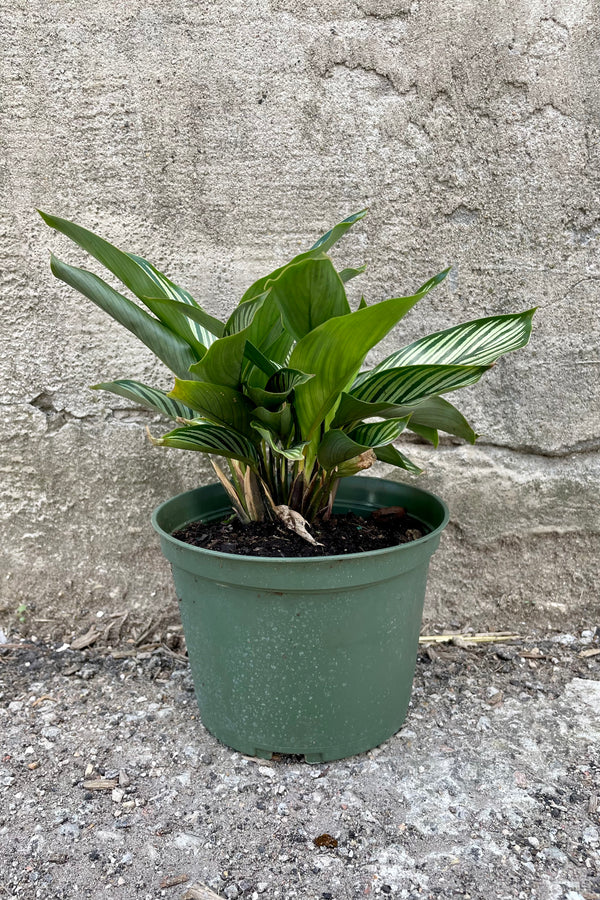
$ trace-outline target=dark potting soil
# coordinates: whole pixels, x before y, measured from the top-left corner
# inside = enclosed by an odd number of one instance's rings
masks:
[[[190,523],[182,530],[173,532],[174,537],[184,542],[210,550],[247,556],[278,557],[309,557],[350,554],[375,550],[410,542],[424,536],[428,531],[423,524],[408,515],[399,506],[377,511],[367,518],[354,513],[334,515],[326,522],[317,522],[310,526],[310,534],[323,546],[315,546],[290,530],[285,525],[271,522],[252,522],[246,525],[237,520],[205,523],[201,521]]]

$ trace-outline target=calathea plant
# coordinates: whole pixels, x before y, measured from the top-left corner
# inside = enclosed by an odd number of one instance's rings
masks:
[[[139,338],[176,376],[170,394],[130,379],[94,385],[172,417],[179,426],[153,441],[155,445],[208,453],[237,515],[245,522],[277,517],[312,541],[305,524],[330,514],[338,480],[371,466],[377,459],[416,474],[421,470],[392,444],[406,428],[437,446],[439,430],[474,443],[476,435],[461,413],[442,395],[477,382],[501,355],[528,343],[534,310],[479,319],[421,338],[393,353],[369,371],[360,371],[367,353],[381,341],[408,311],[446,277],[448,269],[430,279],[412,295],[367,304],[363,298],[353,312],[346,296],[345,283],[364,271],[365,266],[337,271],[327,252],[367,211],[362,210],[335,226],[306,251],[250,286],[226,322],[219,321],[145,259],[118,249],[90,231],[63,219],[41,212],[44,221],[90,253],[127,287],[146,309],[124,296],[96,275],[51,257],[52,273],[90,299]],[[213,457],[225,457],[231,470],[229,479]]]

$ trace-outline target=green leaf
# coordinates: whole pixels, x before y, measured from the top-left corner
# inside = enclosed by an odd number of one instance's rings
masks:
[[[296,387],[309,381],[313,376],[294,369],[282,368],[269,377],[264,388],[247,384],[245,386],[246,392],[257,405],[273,410],[280,406],[290,395]]]
[[[413,432],[432,444],[436,449],[439,444],[439,435],[437,429],[427,426],[412,422],[412,419],[409,430]]]
[[[339,272],[340,279],[345,283],[357,276],[364,273],[367,267],[367,263],[361,266],[356,268],[345,268]]]
[[[410,297],[389,299],[343,316],[328,320],[306,335],[294,348],[290,358],[290,366],[316,375],[308,383],[298,386],[295,395],[299,421],[303,438],[310,439],[313,433],[335,405],[342,391],[346,390],[367,354],[428,291]]]
[[[252,412],[253,418],[265,425],[276,435],[283,439],[283,443],[289,443],[288,438],[292,434],[294,424],[290,404],[284,403],[280,409],[270,410],[264,407],[256,407]]]
[[[283,271],[271,284],[271,295],[279,306],[285,328],[297,341],[324,322],[334,317],[345,316],[351,312],[342,281],[331,261],[327,256],[319,259],[310,259],[289,265]]]
[[[412,474],[417,475],[421,474],[423,470],[414,463],[406,456],[391,444],[386,446],[375,449],[376,457],[381,461],[396,466],[405,470]]]
[[[246,341],[244,352],[244,356],[249,360],[262,372],[269,377],[277,372],[280,367],[271,360],[271,359],[256,348],[250,341]]]
[[[245,351],[248,341],[262,352],[278,338],[283,330],[279,308],[269,294],[256,311],[251,323],[248,327],[239,332],[216,340],[208,349],[203,359],[189,369],[201,381],[216,384],[223,384],[236,389],[240,384]]]
[[[317,240],[317,242],[311,247],[311,251],[318,250],[322,252],[327,252],[350,228],[364,217],[367,213],[369,209],[365,208],[356,213],[349,216],[341,222],[336,225]]]
[[[246,438],[226,428],[211,424],[187,425],[172,431],[160,438],[152,438],[152,443],[158,446],[196,451],[221,455],[227,458],[236,459],[254,466],[258,460],[254,445]]]
[[[435,364],[456,365],[489,365],[502,355],[520,348],[528,343],[531,332],[532,319],[535,309],[531,309],[523,313],[488,317],[461,324],[452,328],[429,335],[397,351],[377,365],[371,372],[377,372],[408,365],[431,365]],[[368,377],[369,373],[361,373],[356,380],[357,385],[361,383]]]
[[[438,396],[432,396],[420,402],[415,406],[410,408],[411,414],[409,429],[416,431],[415,425],[446,432],[462,438],[473,444],[475,443],[477,436],[463,415],[447,400]]]
[[[201,356],[200,351],[210,345],[222,327],[222,323],[205,313],[204,323],[191,323],[174,309],[163,308],[159,309],[153,300],[157,293],[162,297],[174,299],[198,309],[201,309],[189,293],[175,284],[146,260],[141,257],[122,251],[92,232],[74,223],[38,210],[46,224],[68,237],[83,249],[92,255],[134,293],[163,323],[186,339]]]
[[[389,414],[390,416],[401,415],[405,413],[406,407],[393,404],[387,401],[377,402],[369,402],[361,400],[346,392],[342,392],[340,402],[336,410],[335,416],[332,422],[332,427],[339,428],[358,422],[363,419]]]
[[[240,302],[243,303],[248,302],[266,289],[268,281],[276,279],[284,270],[287,266],[295,264],[307,259],[311,259],[322,255],[358,221],[366,215],[367,208],[348,217],[320,238],[311,249],[296,256],[289,262],[253,283],[244,294]]]
[[[338,429],[331,429],[327,431],[318,448],[317,457],[320,465],[329,470],[343,462],[358,456],[366,450],[376,448],[390,443],[400,435],[408,423],[408,418],[394,420],[365,424],[348,434]]]
[[[240,303],[235,309],[225,325],[224,332],[225,336],[238,333],[246,328],[251,324],[255,314],[263,304],[268,294],[268,290],[244,303]]]
[[[414,365],[374,372],[357,387],[352,388],[351,396],[372,403],[386,402],[396,405],[413,404],[426,397],[458,389],[476,383],[491,366],[433,365]]]
[[[97,305],[136,336],[141,341],[178,376],[185,377],[190,366],[198,360],[197,355],[185,340],[108,285],[99,277],[85,270],[70,266],[51,255],[51,269],[54,275],[77,290]]]
[[[190,407],[203,418],[215,424],[231,428],[238,432],[249,435],[250,425],[250,411],[248,402],[244,395],[227,386],[187,380],[176,379],[174,388],[168,396],[179,401]]]
[[[142,297],[143,302],[151,308],[159,318],[166,323],[173,310],[193,323],[198,324],[205,337],[208,335],[209,339],[204,344],[204,349],[214,342],[215,338],[223,335],[225,327],[223,323],[216,319],[199,307],[164,297]]]
[[[193,418],[195,414],[191,408],[180,403],[168,396],[165,392],[148,386],[136,381],[127,379],[122,379],[107,383],[100,383],[90,387],[94,390],[105,390],[157,411],[171,418]]]
[[[303,459],[303,449],[308,442],[302,442],[287,448],[282,446],[277,442],[276,435],[273,434],[270,429],[261,422],[252,421],[252,426],[261,436],[266,442],[273,452],[291,461],[299,461]]]

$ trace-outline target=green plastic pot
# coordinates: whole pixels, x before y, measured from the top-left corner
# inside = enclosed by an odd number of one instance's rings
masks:
[[[411,693],[429,562],[448,520],[448,509],[438,497],[418,488],[399,483],[361,476],[341,480],[334,511],[367,514],[378,508],[400,504],[429,531],[417,541],[380,550],[349,555],[295,559],[240,556],[202,549],[174,539],[171,533],[192,521],[221,519],[231,511],[223,488],[217,484],[180,494],[161,505],[153,514],[153,524],[160,536],[162,549],[172,568],[202,722],[209,731],[227,745],[250,756],[270,758],[273,752],[303,755],[308,763],[344,758],[377,746],[396,732],[404,721]]]

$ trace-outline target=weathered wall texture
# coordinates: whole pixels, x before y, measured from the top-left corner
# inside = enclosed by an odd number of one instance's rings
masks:
[[[157,502],[210,476],[196,455],[151,449],[143,433],[152,417],[85,388],[96,381],[128,376],[167,387],[171,378],[125,331],[49,275],[48,247],[73,263],[85,257],[45,227],[34,213],[35,205],[83,223],[124,247],[145,255],[194,293],[212,313],[224,315],[251,281],[310,243],[332,223],[367,204],[372,212],[340,250],[344,261],[370,264],[360,287],[371,301],[414,288],[451,262],[451,278],[416,308],[380,352],[390,352],[397,342],[474,317],[540,306],[530,348],[501,361],[480,387],[462,392],[462,407],[483,437],[476,447],[410,448],[429,468],[421,483],[445,495],[452,508],[452,523],[433,567],[428,616],[446,624],[510,625],[526,620],[559,624],[596,614],[600,503],[599,23],[593,0],[529,0],[523,3],[428,0],[257,0],[142,2],[13,0],[3,11],[2,239],[1,556],[2,604],[8,614],[23,601],[37,618],[69,623],[75,611],[132,607],[155,613],[172,596],[168,574],[147,521]]]

